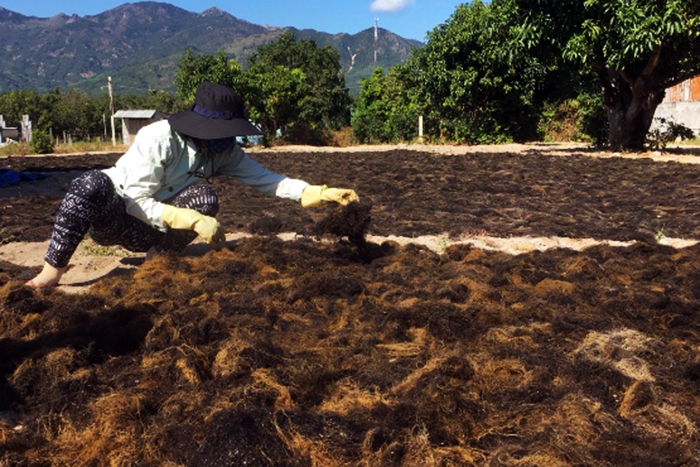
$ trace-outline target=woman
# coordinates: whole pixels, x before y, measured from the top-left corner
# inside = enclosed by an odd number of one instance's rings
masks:
[[[203,81],[197,88],[194,105],[188,110],[174,114],[168,120],[154,123],[139,131],[131,148],[110,169],[88,171],[73,181],[59,209],[42,271],[26,284],[33,288],[43,288],[57,285],[78,245],[87,233],[99,245],[119,245],[131,251],[155,253],[181,251],[199,235],[213,247],[225,240],[225,232],[215,217],[219,208],[217,196],[209,185],[196,182],[220,174],[229,175],[267,194],[300,202],[303,207],[313,207],[328,201],[346,204],[360,199],[353,190],[314,185],[269,171],[247,156],[236,142],[236,137],[262,134],[244,116],[242,99],[229,87]]]

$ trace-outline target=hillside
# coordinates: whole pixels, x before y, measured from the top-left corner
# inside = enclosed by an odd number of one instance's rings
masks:
[[[373,29],[369,28],[356,34],[330,34],[319,31],[257,25],[235,17],[217,8],[211,8],[201,13],[193,13],[166,3],[142,2],[122,5],[94,16],[69,16],[62,14],[47,18],[28,17],[0,7],[0,60],[4,64],[0,73],[0,92],[23,89],[45,92],[55,88],[77,88],[97,93],[105,85],[107,76],[113,76],[116,93],[137,93],[152,89],[174,90],[173,73],[188,46],[198,53],[215,54],[222,50],[245,66],[247,58],[255,48],[274,39],[289,29],[302,39],[312,39],[321,47],[328,45],[338,51],[349,88],[356,93],[361,78],[369,76],[373,65]],[[380,28],[377,64],[385,68],[405,61],[412,48],[422,46],[420,42],[403,38]],[[355,54],[355,64],[351,68],[351,54]]]

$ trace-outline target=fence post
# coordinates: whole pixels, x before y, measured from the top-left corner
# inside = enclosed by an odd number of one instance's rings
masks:
[[[110,119],[111,123],[112,145],[116,146],[115,122],[114,117],[114,109],[113,96],[112,79],[110,75],[108,78],[108,90],[110,102]]]
[[[424,116],[420,115],[418,121],[418,129],[419,137],[418,139],[420,144],[422,144],[424,139],[423,136],[423,117]]]

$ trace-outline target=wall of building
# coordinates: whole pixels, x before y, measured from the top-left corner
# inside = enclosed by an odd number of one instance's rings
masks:
[[[673,121],[682,124],[691,129],[698,135],[700,135],[700,76],[695,77],[666,90],[666,95],[664,101],[658,106],[654,118],[658,120],[652,125],[653,128],[659,125],[658,119],[664,119]]]
[[[128,145],[132,144],[135,136],[141,128],[142,128],[157,120],[151,119],[130,119],[122,118],[122,135],[124,144]]]

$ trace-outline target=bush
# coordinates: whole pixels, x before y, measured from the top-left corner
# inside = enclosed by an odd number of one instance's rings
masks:
[[[577,131],[577,122],[579,118],[579,104],[578,100],[568,99],[562,102],[552,103],[551,102],[545,103],[540,118],[538,126],[538,133],[541,139],[546,142],[564,142],[575,141],[583,137]]]
[[[32,134],[32,139],[31,143],[32,151],[37,154],[46,154],[54,152],[54,144],[51,136],[47,132],[40,130],[35,130]]]
[[[602,97],[602,93],[584,92],[578,96],[578,109],[577,134],[581,135],[581,139],[590,139],[596,146],[602,146],[608,143],[608,133],[609,129],[608,120]]]
[[[665,149],[668,143],[676,141],[690,140],[694,138],[694,133],[691,129],[680,123],[678,123],[672,120],[661,118],[656,118],[658,124],[650,130],[647,136],[647,143],[650,149],[653,150]]]

